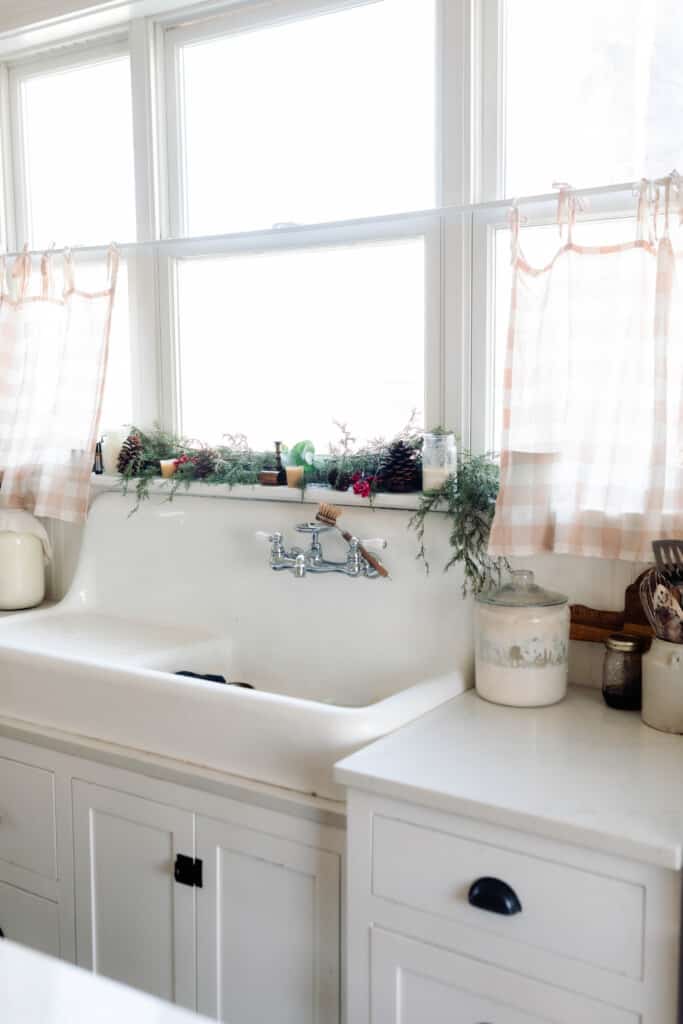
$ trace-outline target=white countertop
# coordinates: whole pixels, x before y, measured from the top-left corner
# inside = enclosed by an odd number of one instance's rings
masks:
[[[0,940],[0,1019],[3,1024],[200,1024],[208,1019],[68,964],[4,940]]]
[[[567,700],[551,707],[535,709],[508,708],[483,701],[472,690],[338,763],[334,778],[343,785],[508,827],[675,870],[683,867],[683,737],[656,732],[643,724],[637,713],[613,711],[605,706],[599,690],[571,686]]]

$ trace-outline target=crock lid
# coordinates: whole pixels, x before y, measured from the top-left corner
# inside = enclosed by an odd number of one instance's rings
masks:
[[[535,583],[533,572],[526,570],[513,570],[510,575],[512,579],[500,587],[481,592],[475,599],[480,603],[490,605],[508,607],[546,607],[566,604],[568,600],[567,596],[557,592],[549,591]]]

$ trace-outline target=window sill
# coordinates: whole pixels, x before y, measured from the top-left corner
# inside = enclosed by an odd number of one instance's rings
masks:
[[[381,493],[376,495],[372,506],[367,498],[363,498],[349,491],[341,492],[319,485],[311,485],[306,488],[302,503],[314,505],[324,502],[345,507],[393,509],[413,511],[418,508],[421,492],[402,494]],[[181,486],[176,494],[222,499],[245,500],[260,500],[280,502],[302,502],[302,495],[300,489],[282,486],[236,485],[232,489],[229,485],[193,483],[187,488]],[[101,492],[120,491],[120,481],[117,476],[98,475],[91,477],[92,498]],[[151,495],[168,496],[169,490],[168,481],[158,478],[150,483],[149,491]],[[129,489],[129,493],[134,493],[134,482]]]

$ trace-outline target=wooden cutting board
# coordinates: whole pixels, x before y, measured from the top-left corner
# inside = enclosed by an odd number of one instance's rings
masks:
[[[645,570],[634,583],[628,586],[625,591],[624,610],[619,612],[600,610],[577,604],[570,606],[570,639],[592,642],[603,642],[614,633],[622,633],[652,639],[655,634],[647,619],[641,603],[639,590],[641,581],[649,570]]]

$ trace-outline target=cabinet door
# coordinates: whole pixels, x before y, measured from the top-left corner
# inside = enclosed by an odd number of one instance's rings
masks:
[[[232,1024],[262,1024],[267,1020],[283,1024],[338,1024],[340,1001],[340,856],[245,827],[202,818],[197,818],[197,855],[204,863],[204,888],[197,895],[198,935],[198,1011]]]
[[[637,1024],[641,1016],[614,1008],[463,956],[374,927],[371,932],[371,1024],[515,1024],[579,1024]]]
[[[57,957],[60,955],[58,908],[56,903],[5,883],[0,883],[0,931],[3,937]]]
[[[73,782],[77,958],[79,964],[121,982],[194,1010],[196,999],[195,979],[194,916],[195,889],[174,882],[174,863],[177,852],[193,856],[193,815],[189,812],[95,785],[77,781]]]

